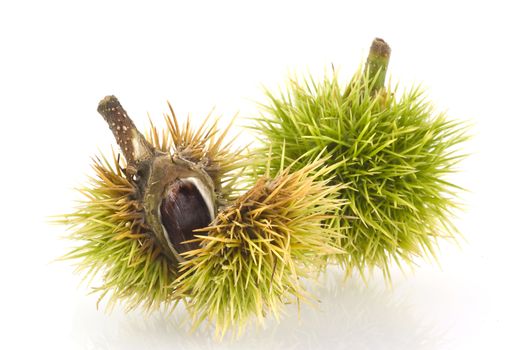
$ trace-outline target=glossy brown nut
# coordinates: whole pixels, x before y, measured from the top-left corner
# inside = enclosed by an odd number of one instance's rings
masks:
[[[194,238],[194,234],[193,230],[206,227],[211,221],[211,215],[208,207],[203,197],[198,189],[193,183],[177,179],[170,187],[160,205],[160,211],[161,221],[170,243],[176,252],[180,253],[197,248],[197,243],[183,243]]]

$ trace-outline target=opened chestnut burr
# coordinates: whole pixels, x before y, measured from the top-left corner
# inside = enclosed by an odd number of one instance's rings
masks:
[[[125,172],[129,179],[137,188],[137,200],[142,203],[145,223],[160,244],[164,253],[180,262],[185,260],[180,254],[197,247],[194,243],[185,242],[194,238],[193,230],[205,227],[210,223],[216,214],[217,204],[213,181],[203,168],[197,164],[179,155],[174,156],[154,148],[138,130],[115,96],[107,96],[99,103],[98,111],[105,119],[114,135],[127,163]]]

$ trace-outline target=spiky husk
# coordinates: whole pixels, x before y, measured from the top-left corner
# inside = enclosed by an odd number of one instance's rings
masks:
[[[235,116],[222,132],[218,128],[219,119],[215,118],[212,122],[210,112],[198,128],[193,129],[188,116],[184,124],[180,125],[172,106],[168,103],[170,114],[164,114],[166,129],[160,131],[151,123],[150,130],[146,137],[149,142],[157,149],[188,160],[202,167],[213,180],[216,193],[221,205],[227,205],[229,200],[238,195],[240,189],[238,180],[246,163],[240,149],[233,149],[234,137],[227,140],[227,136],[236,118]]]
[[[321,82],[310,79],[291,81],[288,90],[277,96],[267,92],[269,102],[264,106],[266,113],[258,119],[254,127],[264,145],[257,153],[262,154],[271,150],[275,160],[284,155],[285,164],[297,169],[305,167],[322,152],[326,152],[327,164],[335,166],[332,174],[336,183],[347,184],[340,197],[347,201],[343,208],[344,217],[338,221],[343,237],[339,243],[348,254],[335,256],[350,272],[355,269],[365,274],[365,266],[381,268],[386,277],[390,277],[389,268],[392,262],[412,262],[416,257],[427,254],[434,256],[438,238],[453,238],[456,232],[451,222],[453,211],[457,206],[456,193],[460,187],[448,181],[447,176],[455,171],[457,163],[464,157],[458,146],[467,139],[466,126],[461,122],[451,120],[442,113],[436,113],[419,88],[414,88],[400,95],[397,88],[374,88],[375,81],[360,71],[347,86],[340,86],[335,74]],[[280,165],[279,160],[273,161],[272,172],[276,172]]]
[[[154,310],[163,306],[167,308],[174,307],[178,298],[174,293],[173,283],[178,274],[178,264],[173,262],[163,254],[159,245],[145,223],[142,204],[137,199],[136,187],[123,171],[126,165],[122,157],[113,154],[112,164],[104,156],[94,159],[93,168],[96,176],[91,177],[88,185],[78,190],[86,197],[75,212],[64,216],[60,221],[69,226],[70,232],[69,238],[81,243],[63,258],[78,260],[78,269],[85,272],[86,278],[101,274],[103,283],[93,291],[100,293],[100,300],[109,295],[108,307],[121,300],[129,310],[141,306],[146,310]],[[188,122],[180,128],[174,113],[165,116],[168,131],[159,132],[153,123],[147,137],[156,149],[189,159],[208,171],[221,195],[221,200],[225,203],[234,192],[235,175],[242,167],[239,152],[231,150],[231,143],[224,143],[229,126],[222,133],[217,130],[217,120],[209,125],[207,117],[202,125],[193,131]]]
[[[272,179],[263,177],[257,181],[253,188],[242,196],[232,205],[221,212],[209,227],[199,230],[208,235],[196,235],[200,248],[185,253],[187,261],[182,264],[181,274],[176,283],[177,295],[188,298],[188,305],[196,326],[206,319],[215,323],[217,337],[223,337],[230,328],[238,335],[252,318],[261,322],[267,313],[279,318],[284,303],[303,299],[306,295],[301,283],[303,278],[311,277],[324,268],[325,256],[342,252],[334,246],[337,233],[324,223],[327,218],[333,217],[340,204],[337,192],[342,186],[328,186],[329,179],[320,179],[327,171],[322,162],[316,162],[292,173],[289,168],[281,171]]]
[[[86,198],[76,212],[65,216],[64,221],[70,226],[71,232],[69,238],[82,242],[64,258],[79,260],[78,267],[86,272],[86,278],[102,272],[103,284],[92,291],[101,293],[100,300],[110,292],[109,307],[119,300],[125,300],[128,309],[132,309],[140,305],[149,310],[158,308],[165,302],[174,301],[172,282],[177,274],[175,268],[163,254],[144,224],[141,204],[135,199],[136,189],[123,174],[117,158],[112,166],[106,159],[94,159],[93,167],[96,176],[90,179],[90,185],[79,190]]]

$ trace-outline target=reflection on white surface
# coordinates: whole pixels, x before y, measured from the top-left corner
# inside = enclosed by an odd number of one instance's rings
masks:
[[[82,304],[76,311],[73,327],[73,338],[77,346],[89,349],[143,349],[147,348],[172,349],[359,349],[443,349],[445,344],[445,330],[437,329],[421,313],[414,310],[405,298],[398,298],[396,293],[379,282],[371,282],[366,287],[361,280],[354,278],[344,282],[341,272],[333,270],[329,272],[323,280],[324,285],[316,289],[316,295],[321,302],[316,307],[302,304],[300,317],[296,305],[287,306],[288,315],[278,323],[269,319],[264,329],[250,329],[238,340],[225,339],[222,343],[214,341],[212,327],[202,328],[190,334],[185,311],[182,306],[172,315],[168,316],[156,313],[146,318],[139,313],[126,314],[116,311],[109,315],[95,310],[94,305]]]

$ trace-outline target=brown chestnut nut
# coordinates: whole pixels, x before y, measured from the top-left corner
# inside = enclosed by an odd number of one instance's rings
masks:
[[[197,244],[193,242],[189,243],[183,243],[194,238],[193,230],[202,228],[208,226],[214,216],[214,210],[207,191],[201,182],[195,178],[190,178],[186,179],[176,179],[174,183],[168,187],[167,191],[160,205],[160,211],[161,221],[169,242],[173,247],[173,249],[180,253],[197,248]]]

